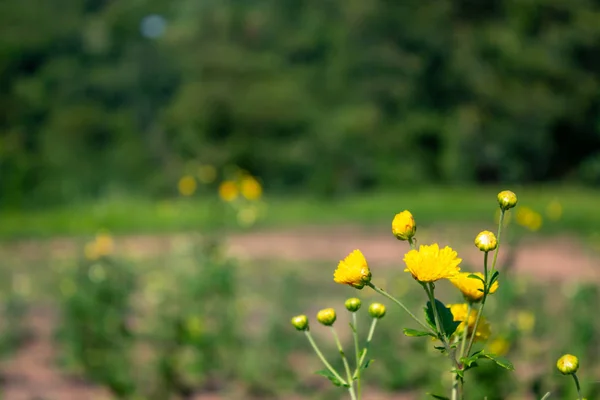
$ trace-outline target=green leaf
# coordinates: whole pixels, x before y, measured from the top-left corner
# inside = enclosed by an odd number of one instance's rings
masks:
[[[500,275],[499,271],[495,271],[491,278],[490,283],[490,287],[497,279],[498,281],[499,273]]]
[[[452,314],[449,308],[448,308],[439,300],[435,299],[436,308],[437,310],[445,337],[448,338],[455,332],[460,323],[457,321],[455,322]],[[435,320],[432,306],[431,302],[427,302],[426,313],[425,311],[426,318],[430,325],[433,323],[433,327],[435,327]]]
[[[482,353],[484,357],[485,357],[495,362],[499,366],[511,371],[514,371],[514,367],[512,363],[507,359],[503,357],[494,354],[486,353]]]
[[[335,386],[348,386],[346,385],[345,385],[336,378],[329,370],[325,369],[323,370],[319,370],[314,373],[325,377],[331,381]]]
[[[447,397],[443,396],[430,393],[428,393],[426,394],[436,399],[445,400],[451,400]]]
[[[472,274],[468,275],[468,278],[477,279],[484,283],[485,285],[485,281],[484,278],[481,277],[475,274]]]
[[[350,322],[349,325],[353,333],[357,333],[356,329],[353,324],[354,323]]]
[[[364,370],[368,368],[371,363],[375,361],[374,359],[371,359],[367,360],[365,364],[361,367],[361,370]]]
[[[429,336],[436,337],[435,335],[430,332],[421,331],[413,329],[406,328],[405,327],[403,331],[406,336],[411,337],[416,337]]]

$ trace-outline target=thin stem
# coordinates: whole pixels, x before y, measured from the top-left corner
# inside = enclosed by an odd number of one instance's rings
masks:
[[[453,400],[458,400],[459,384],[459,377],[456,373],[453,380],[453,384],[451,398]]]
[[[354,377],[356,377],[357,372],[363,364],[367,354],[376,326],[378,319],[373,317],[369,332],[366,345],[361,356],[358,364],[359,366],[356,371]]]
[[[360,400],[361,398],[361,379],[360,362],[359,364],[360,358],[359,340],[358,336],[356,312],[352,312],[353,333],[354,341],[355,357],[356,365],[355,369],[356,383],[357,387],[356,389],[357,399]]]
[[[330,328],[338,349],[343,362],[346,373],[348,384],[348,389],[350,396],[352,400],[357,400],[354,389],[354,384],[352,380],[352,374],[350,370],[349,364],[338,336],[335,329],[332,325]]]
[[[546,400],[550,397],[551,393],[552,392],[547,392],[542,398],[541,400]]]
[[[572,374],[572,375],[576,385],[578,396],[579,400],[583,400],[583,396],[582,396],[580,384],[578,379],[575,373]]]
[[[484,267],[485,275],[484,292],[483,296],[478,313],[476,317],[471,336],[467,350],[466,356],[469,356],[472,348],[477,331],[478,326],[481,318],[487,297],[489,289],[488,284],[488,266],[487,268],[488,260],[488,252],[484,252]],[[470,314],[468,314],[466,320],[465,325],[466,325],[465,329],[467,336],[469,331],[469,322]]]
[[[465,357],[465,346],[467,339],[466,341],[468,334],[468,325],[467,328],[463,333],[461,340],[461,346],[459,356],[459,360],[464,357]],[[472,309],[472,303],[468,301],[467,315],[467,319],[469,315],[470,316]],[[468,318],[467,320],[467,325],[468,323]]]
[[[440,339],[443,343],[447,350],[448,348],[445,338],[445,333],[438,313],[437,306],[434,295],[434,288],[432,283],[427,284],[423,283],[423,286],[429,298],[430,303],[433,311],[435,324],[438,331],[438,335]]]
[[[499,224],[497,234],[497,247],[496,247],[492,263],[491,276],[494,274],[498,255],[501,243],[501,236],[505,214],[505,210],[502,210],[501,213],[499,220]],[[486,279],[486,284],[487,282],[487,277]]]
[[[311,335],[309,331],[305,331],[305,333],[309,341],[315,352],[320,359],[326,367],[334,376],[337,379],[343,384],[347,384],[346,382],[328,362],[319,349]]]
[[[380,288],[369,282],[367,285],[369,286],[378,293],[386,297],[394,302],[398,305],[414,319],[418,323],[425,329],[434,334],[436,333],[430,327],[420,320],[401,302],[394,297],[389,294],[384,290]]]

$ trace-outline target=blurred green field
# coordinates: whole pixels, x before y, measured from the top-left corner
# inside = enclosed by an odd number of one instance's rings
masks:
[[[213,393],[216,399],[342,399],[346,392],[330,387],[325,379],[311,373],[321,368],[304,337],[289,325],[291,315],[308,313],[314,335],[331,361],[337,358],[330,335],[313,318],[319,308],[335,307],[339,314],[338,328],[345,346],[352,346],[343,305],[345,298],[358,295],[367,305],[374,300],[385,303],[390,311],[378,326],[370,353],[375,361],[366,372],[367,391],[386,398],[425,399],[425,391],[442,392],[451,378],[429,339],[403,337],[402,327],[415,327],[401,310],[369,289],[360,291],[334,283],[331,277],[336,262],[236,261],[225,257],[220,247],[206,247],[192,238],[182,239],[173,251],[142,260],[107,256],[94,261],[83,258],[53,258],[40,252],[33,260],[12,252],[3,252],[0,270],[5,322],[1,334],[5,374],[13,359],[27,358],[27,342],[37,335],[31,316],[42,312],[54,333],[44,344],[56,349],[53,363],[31,366],[31,370],[52,368],[58,376],[56,386],[72,385],[75,378],[96,392],[111,388],[111,398],[165,399],[169,395]],[[470,378],[466,386],[473,397],[494,400],[539,399],[548,390],[557,398],[575,398],[571,382],[554,370],[555,359],[565,351],[580,355],[582,382],[589,400],[600,395],[600,386],[593,381],[599,376],[600,324],[595,308],[600,300],[600,291],[596,282],[582,282],[575,277],[559,282],[540,277],[532,280],[511,273],[502,275],[500,290],[489,300],[487,316],[494,332],[484,347],[506,355],[518,368],[513,374],[485,362]],[[418,284],[398,265],[376,265],[373,281],[404,300],[417,314],[427,299]],[[438,297],[446,303],[460,302],[460,294],[447,282],[438,283]],[[14,395],[15,389],[37,384],[23,379],[8,386],[8,393]],[[368,324],[366,310],[362,310],[359,328],[364,336]]]
[[[265,216],[258,224],[258,228],[312,225],[358,224],[370,226],[386,223],[394,213],[409,208],[422,224],[466,223],[488,221],[494,208],[490,206],[498,191],[497,187],[479,187],[418,187],[396,192],[360,194],[331,199],[322,199],[306,196],[267,196],[268,207]],[[25,211],[0,211],[0,237],[7,239],[25,237],[77,236],[94,234],[102,228],[114,234],[143,233],[163,233],[187,231],[199,231],[209,232],[223,227],[223,220],[231,216],[215,210],[219,202],[216,196],[206,195],[206,197],[178,198],[157,202],[142,198],[114,198],[86,204],[75,204],[59,208]],[[544,233],[571,233],[588,235],[600,233],[600,214],[597,210],[600,203],[600,190],[567,186],[528,187],[511,189],[519,192],[519,205],[529,207],[546,216],[548,204],[557,200],[563,209],[559,224],[543,224],[540,231]],[[239,229],[234,223],[231,229]]]

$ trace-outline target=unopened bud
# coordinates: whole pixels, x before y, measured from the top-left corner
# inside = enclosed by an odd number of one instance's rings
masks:
[[[369,308],[369,313],[373,318],[380,319],[384,317],[386,313],[386,308],[383,304],[379,303],[372,303]]]
[[[300,315],[293,317],[291,320],[292,325],[298,330],[301,331],[305,331],[309,329],[308,319],[306,315]]]
[[[361,306],[361,300],[357,298],[350,298],[346,300],[345,305],[346,309],[351,312],[355,312],[359,310]]]
[[[395,216],[392,222],[392,231],[396,238],[400,240],[409,240],[415,235],[417,227],[413,215],[409,211],[405,210],[395,215]]]
[[[566,354],[559,358],[556,365],[558,369],[562,374],[566,375],[575,374],[579,367],[579,361],[577,357],[570,354]]]
[[[507,210],[516,206],[517,202],[517,197],[515,193],[511,191],[507,190],[500,192],[497,197],[501,209],[503,210]]]
[[[331,326],[336,320],[336,313],[334,309],[332,308],[328,308],[326,309],[320,310],[317,314],[317,320],[322,324],[326,326]]]
[[[487,252],[491,251],[497,248],[497,240],[493,232],[487,231],[481,231],[476,237],[474,242],[477,248],[482,251]]]

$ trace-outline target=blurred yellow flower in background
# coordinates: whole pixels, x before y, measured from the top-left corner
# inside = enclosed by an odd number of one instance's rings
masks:
[[[457,258],[457,252],[447,246],[440,250],[438,243],[430,245],[421,245],[418,251],[413,249],[406,253],[404,260],[407,268],[404,270],[411,273],[415,279],[421,282],[434,282],[440,279],[451,278],[457,275],[461,269],[458,266],[463,259]]]
[[[198,169],[198,180],[203,184],[207,184],[211,183],[215,181],[217,175],[217,171],[215,167],[214,166],[209,164],[204,164],[206,165],[201,165]]]
[[[364,285],[370,282],[371,278],[371,273],[364,255],[359,250],[355,250],[344,259],[340,261],[336,270],[334,273],[334,282],[342,284],[347,284],[361,290],[364,286]]]
[[[516,325],[518,329],[522,332],[527,333],[531,332],[535,326],[535,314],[529,311],[519,311],[516,316]]]
[[[197,188],[197,183],[194,177],[190,175],[185,175],[180,179],[178,183],[178,187],[179,193],[183,196],[190,196],[194,194]]]
[[[563,213],[563,208],[560,202],[556,199],[554,199],[547,205],[546,210],[546,216],[552,221],[556,221],[560,219]]]
[[[483,279],[484,275],[479,272],[474,273],[466,272],[461,272],[453,277],[448,279],[452,282],[452,284],[460,290],[468,301],[472,302],[476,302],[482,299],[483,295],[483,282],[480,280],[475,278],[471,278],[468,276],[473,274],[478,276]],[[494,293],[498,287],[498,280],[490,287],[490,294]]]
[[[472,336],[474,327],[478,313],[476,310],[472,309],[470,314],[467,319],[468,304],[452,304],[447,306],[453,314],[453,320],[456,322],[461,322],[456,331],[456,334],[461,335],[465,330],[468,325],[468,337]],[[479,321],[474,340],[477,341],[485,341],[491,334],[490,326],[486,319],[482,316]]]
[[[523,226],[532,231],[538,231],[542,225],[542,215],[528,207],[522,207],[517,210],[516,215],[516,220],[518,224]]]
[[[185,324],[186,330],[188,334],[192,339],[196,339],[200,338],[203,332],[203,324],[201,319],[197,316],[191,316],[186,319]]]
[[[254,201],[260,199],[262,192],[262,187],[258,180],[252,176],[246,174],[241,180],[240,185],[240,189],[241,193],[247,200]]]
[[[114,242],[113,237],[106,233],[101,233],[96,236],[94,240],[86,244],[84,251],[85,257],[90,260],[95,260],[101,257],[111,255],[114,251]]]
[[[506,339],[502,337],[498,337],[490,342],[488,346],[488,348],[489,352],[498,355],[503,356],[507,354],[510,349],[510,342]]]
[[[234,200],[238,197],[239,191],[237,186],[235,182],[227,180],[221,183],[219,187],[219,195],[222,200],[226,202],[230,202]]]

